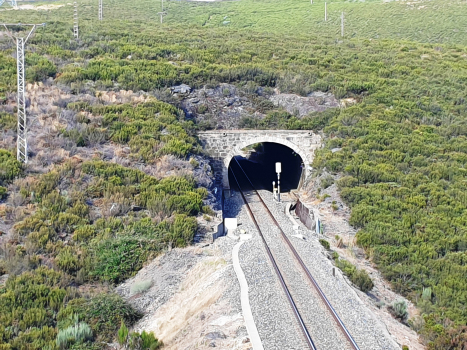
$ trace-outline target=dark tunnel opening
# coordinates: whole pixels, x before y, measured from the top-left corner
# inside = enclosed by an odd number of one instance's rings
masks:
[[[236,165],[236,158],[254,185],[258,189],[264,189],[272,192],[272,182],[275,181],[277,187],[277,175],[275,171],[275,162],[282,162],[282,171],[280,176],[281,186],[281,192],[287,192],[298,188],[302,174],[303,162],[301,157],[290,148],[286,146],[276,143],[267,142],[253,145],[247,147],[249,154],[247,158],[237,156],[232,159],[229,165],[229,183],[232,188],[238,188],[232,176],[230,169],[233,165],[233,171],[239,171]]]

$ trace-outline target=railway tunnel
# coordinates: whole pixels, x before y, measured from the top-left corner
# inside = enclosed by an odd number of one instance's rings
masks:
[[[292,149],[279,143],[269,142],[264,142],[251,145],[244,148],[243,155],[236,155],[231,160],[228,169],[229,183],[232,188],[237,188],[231,170],[235,172],[241,171],[238,165],[240,165],[243,170],[251,181],[256,189],[263,189],[272,192],[273,181],[277,184],[277,175],[275,171],[275,163],[279,161],[282,165],[282,171],[280,176],[281,192],[288,192],[299,187],[302,176],[304,176],[303,168],[305,165],[301,156]],[[245,178],[241,177],[241,182]],[[249,184],[239,184],[247,186]]]
[[[197,132],[197,135],[205,151],[210,157],[212,168],[221,192],[229,192],[232,183],[229,178],[229,170],[232,160],[238,160],[240,156],[245,157],[242,161],[248,169],[248,173],[252,176],[259,187],[272,191],[272,182],[277,179],[274,166],[275,162],[282,162],[281,187],[281,192],[293,189],[298,189],[310,174],[309,167],[314,157],[314,151],[321,146],[321,136],[310,130],[213,130]]]

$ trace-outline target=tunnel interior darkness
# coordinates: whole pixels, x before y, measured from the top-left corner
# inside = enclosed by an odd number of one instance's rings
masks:
[[[229,181],[231,188],[238,188],[232,176],[230,169],[234,164],[233,169],[238,172],[235,160],[236,158],[257,189],[264,189],[272,192],[272,182],[275,181],[277,187],[277,175],[275,171],[275,162],[282,162],[282,172],[280,176],[281,184],[281,192],[286,192],[298,188],[302,171],[303,162],[301,157],[290,148],[286,146],[277,143],[265,142],[256,147],[256,151],[252,152],[248,159],[238,156],[231,160],[229,167]]]

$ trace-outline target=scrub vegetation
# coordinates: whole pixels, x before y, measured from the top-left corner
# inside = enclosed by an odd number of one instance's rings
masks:
[[[419,307],[421,318],[407,321],[421,334],[429,349],[463,349],[467,341],[467,125],[467,49],[464,1],[432,0],[412,4],[402,1],[331,2],[328,22],[323,22],[323,2],[272,0],[205,3],[168,1],[163,26],[158,23],[159,2],[116,1],[106,11],[102,22],[97,21],[96,3],[85,0],[80,10],[80,41],[72,40],[72,6],[51,11],[0,11],[0,21],[48,22],[30,42],[27,57],[29,81],[51,78],[76,94],[125,89],[142,90],[160,97],[169,86],[184,83],[196,88],[230,82],[254,97],[261,86],[304,96],[313,91],[332,92],[338,98],[356,101],[353,106],[297,117],[269,106],[265,118],[243,117],[244,128],[275,128],[324,130],[326,147],[318,152],[312,168],[343,175],[337,183],[343,199],[352,207],[351,224],[359,228],[358,241],[396,291],[411,299]],[[91,349],[114,338],[122,321],[129,326],[140,316],[110,291],[92,295],[78,292],[74,285],[105,282],[117,283],[134,274],[146,261],[168,245],[183,246],[191,242],[206,191],[196,187],[194,179],[181,177],[157,179],[133,169],[100,161],[68,162],[43,175],[17,180],[23,200],[37,208],[16,223],[17,240],[2,250],[0,273],[10,273],[7,283],[0,287],[0,349],[17,349],[28,343],[31,349],[57,348],[57,333],[84,332],[69,339]],[[96,139],[130,146],[132,156],[144,162],[167,153],[186,158],[200,150],[193,135],[198,126],[184,120],[183,113],[173,106],[154,100],[136,105],[98,106],[76,103],[66,107],[79,112],[87,128],[61,131],[81,148],[93,144]],[[16,89],[14,48],[3,42],[0,57],[0,100]],[[8,196],[6,189],[16,177],[24,176],[25,171],[8,151],[0,151],[0,196]],[[0,112],[0,128],[14,130],[12,111]],[[346,17],[346,37],[341,39],[337,17],[344,10]],[[394,315],[405,320],[404,305],[393,305]],[[102,217],[97,220],[88,203],[99,203]],[[354,283],[370,288],[369,282],[356,275]],[[356,272],[342,262],[341,268],[351,275]],[[85,325],[93,331],[91,341]]]

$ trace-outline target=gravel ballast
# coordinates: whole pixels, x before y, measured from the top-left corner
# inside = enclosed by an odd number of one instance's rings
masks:
[[[249,285],[250,301],[254,318],[265,349],[305,349],[306,346],[294,316],[269,262],[262,242],[244,206],[239,193],[232,191],[232,197],[226,199],[227,208],[238,217],[239,227],[254,236],[241,247],[239,257]],[[306,240],[292,237],[295,233],[289,218],[284,213],[285,205],[274,202],[270,192],[260,191],[264,200],[273,213],[281,228],[286,233],[309,270],[314,277],[350,333],[362,350],[396,349],[400,348],[385,329],[365,307],[355,291],[338,270],[334,278],[332,273],[333,266],[317,237],[301,225],[300,232]],[[267,223],[267,214],[252,194],[247,198],[253,211],[259,214],[258,222],[289,287],[316,346],[320,349],[349,349],[348,345],[317,294],[301,273],[298,264],[291,259],[284,242],[279,236],[279,231]]]

